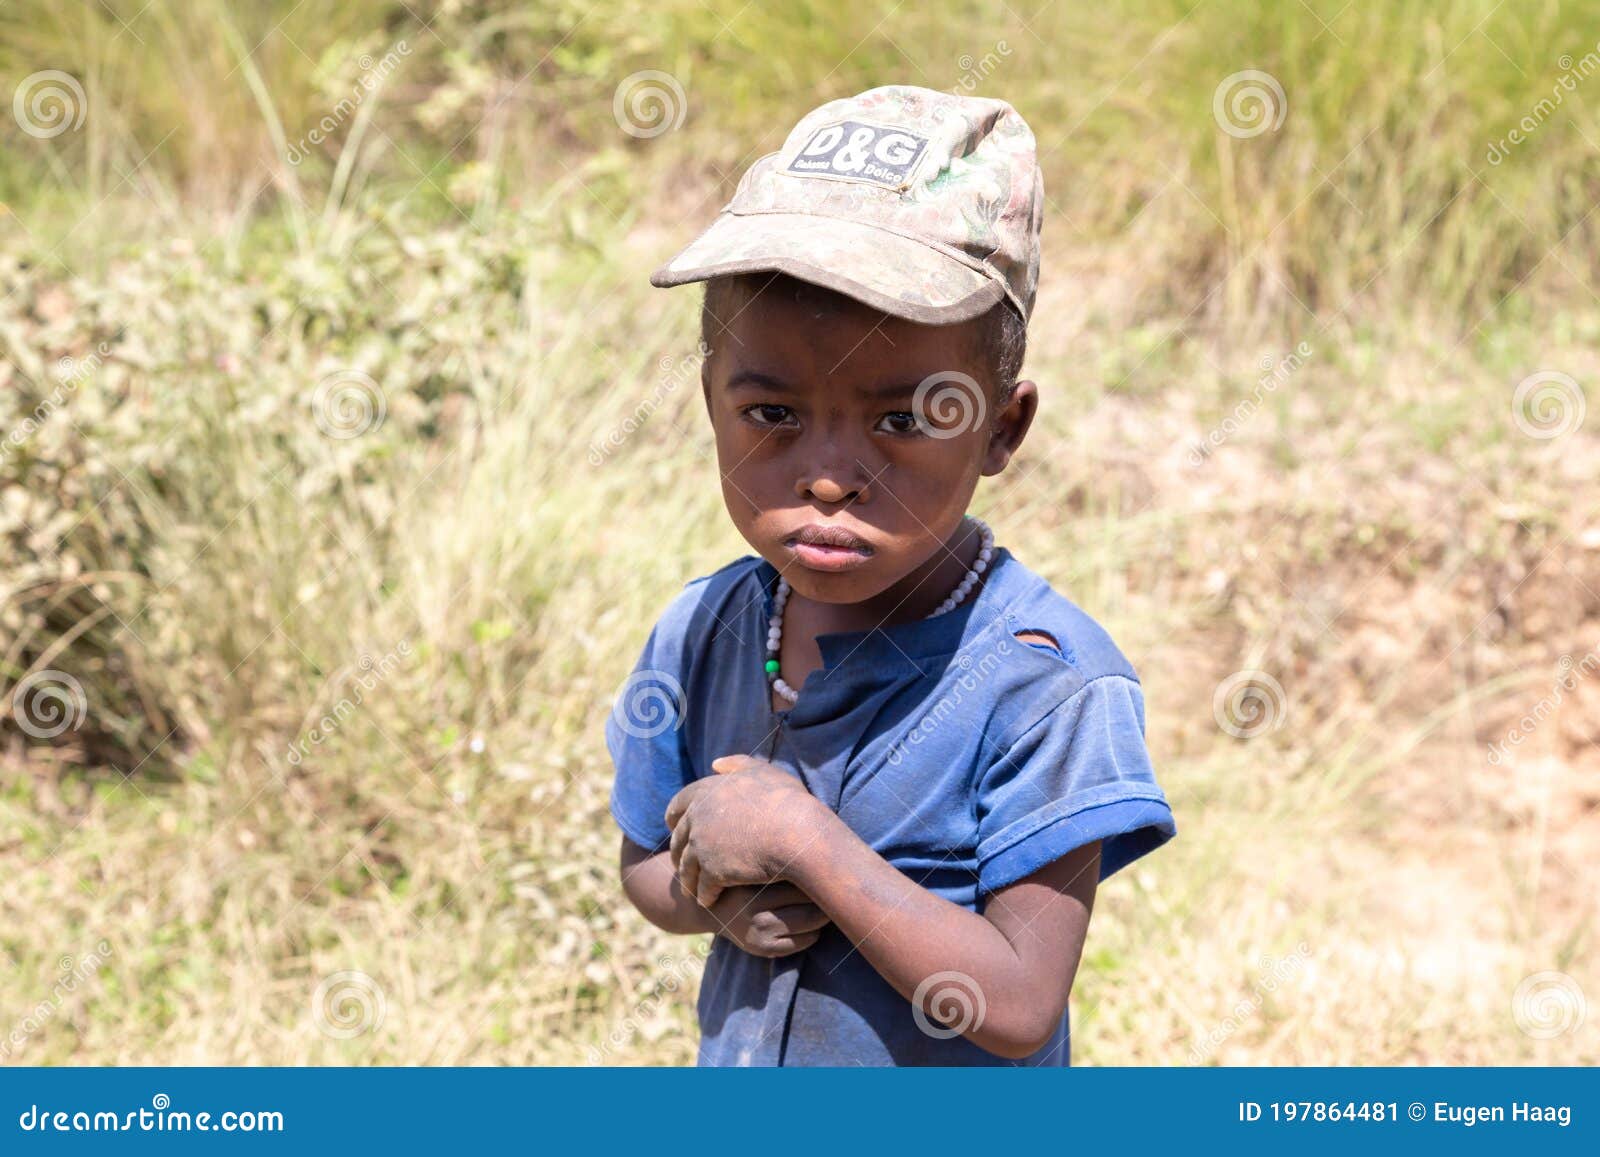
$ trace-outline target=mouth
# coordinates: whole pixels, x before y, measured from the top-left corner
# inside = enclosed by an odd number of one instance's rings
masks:
[[[866,540],[842,527],[814,523],[803,527],[785,539],[784,544],[803,565],[815,570],[837,572],[856,568],[869,560],[875,551]]]

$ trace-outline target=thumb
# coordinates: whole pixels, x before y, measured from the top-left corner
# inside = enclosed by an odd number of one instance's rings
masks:
[[[712,761],[711,766],[712,770],[718,774],[727,774],[743,770],[752,765],[760,765],[761,761],[748,755],[740,754],[733,754],[720,757]]]

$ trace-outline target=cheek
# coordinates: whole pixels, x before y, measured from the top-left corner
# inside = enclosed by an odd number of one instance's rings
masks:
[[[955,509],[963,511],[975,488],[980,466],[979,449],[965,438],[960,445],[949,442],[925,442],[895,457],[889,468],[882,476],[882,482],[891,493],[911,511],[933,517]]]
[[[745,529],[752,527],[762,514],[762,506],[747,481],[724,473],[722,477],[722,490],[725,506],[738,528]]]
[[[760,516],[765,505],[771,505],[770,492],[774,475],[772,463],[763,458],[759,445],[738,429],[718,429],[716,436],[716,449],[719,478],[726,507],[739,527],[748,527]]]

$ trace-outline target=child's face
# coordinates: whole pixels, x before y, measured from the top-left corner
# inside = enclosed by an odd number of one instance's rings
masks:
[[[933,327],[891,317],[843,297],[805,304],[774,286],[766,292],[733,294],[728,328],[715,339],[703,376],[727,507],[743,538],[806,598],[829,603],[860,603],[884,592],[925,564],[932,568],[960,525],[980,476],[1000,473],[1025,434],[1036,404],[1033,383],[1020,381],[1006,410],[996,415],[991,374],[979,351],[980,321]],[[861,549],[804,545],[794,538],[806,526],[844,527],[862,541]]]

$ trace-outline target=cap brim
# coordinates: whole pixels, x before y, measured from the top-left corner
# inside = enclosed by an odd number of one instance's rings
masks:
[[[838,292],[888,314],[924,324],[939,325],[959,323],[985,313],[1006,295],[999,281],[919,241],[852,220],[801,213],[765,213],[745,215],[725,212],[701,235],[649,278],[653,286],[665,288],[727,275],[767,272],[783,273]]]

